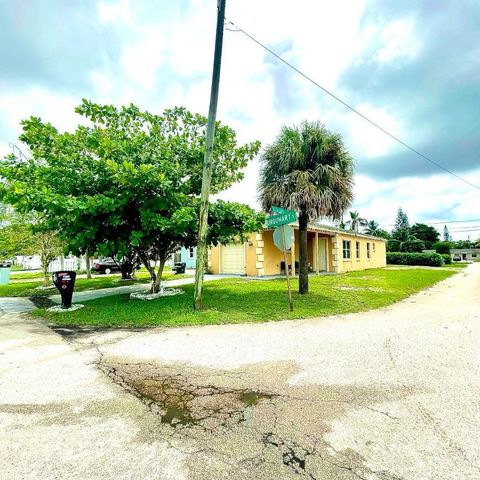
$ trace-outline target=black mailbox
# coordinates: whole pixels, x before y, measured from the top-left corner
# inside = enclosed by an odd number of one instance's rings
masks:
[[[53,273],[53,282],[56,287],[59,291],[61,295],[62,304],[62,308],[70,308],[72,305],[72,299],[76,275],[76,271],[58,271]]]

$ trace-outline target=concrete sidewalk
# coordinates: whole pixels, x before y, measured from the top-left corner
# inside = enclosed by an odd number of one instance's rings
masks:
[[[93,290],[88,290],[74,293],[73,300],[74,303],[81,303],[81,302],[114,295],[127,294],[137,292],[148,291],[149,287],[149,283],[131,285]],[[23,297],[0,297],[0,313],[15,313],[28,312],[37,307],[27,298]],[[167,287],[175,287],[194,283],[194,277],[189,277],[176,280],[168,280],[162,283]],[[211,275],[207,274],[204,278],[205,282],[227,278],[235,278],[235,275]],[[55,303],[61,303],[61,298],[59,294],[47,297]]]
[[[149,290],[149,286],[148,282],[143,284],[138,284],[116,287],[93,290],[88,290],[74,293],[73,300],[74,303],[81,303],[81,302],[114,295],[127,294],[137,292],[146,292]],[[176,280],[169,280],[162,282],[165,287],[173,287],[191,284],[194,284],[194,277],[189,277]],[[209,281],[231,277],[227,275],[207,275],[204,276],[204,281]],[[59,294],[57,295],[53,295],[48,298],[57,303],[61,303],[61,298]]]
[[[112,382],[91,363],[98,359],[95,350],[77,351],[44,325],[19,315],[4,315],[0,316],[0,473],[2,480],[89,480],[93,479],[118,480],[181,480],[186,477],[182,464],[184,455],[176,449],[174,443],[155,434],[156,420],[145,412],[143,404]]]

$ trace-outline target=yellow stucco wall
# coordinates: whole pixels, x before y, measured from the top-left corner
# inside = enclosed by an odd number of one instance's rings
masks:
[[[219,252],[220,246],[214,246],[210,248],[209,255],[209,266],[211,273],[218,274],[219,272]]]
[[[317,230],[319,238],[326,238],[326,262],[329,272],[344,272],[374,268],[381,268],[386,266],[386,242],[380,239],[359,236],[354,233],[322,231]],[[280,265],[284,260],[283,252],[276,248],[273,242],[273,230],[266,230],[259,234],[249,234],[249,240],[245,245],[245,259],[246,275],[251,276],[280,275]],[[216,274],[220,273],[222,246],[210,248],[209,263],[211,272]],[[308,251],[310,268],[315,271],[314,249],[315,245],[315,230],[310,228],[308,236]],[[343,258],[343,239],[351,242],[351,256],[349,260]],[[297,263],[299,259],[299,246],[298,228],[294,228],[295,235],[294,256]],[[360,242],[360,257],[356,256],[356,241]],[[287,263],[292,264],[292,255],[287,252]],[[367,258],[367,243],[370,243],[370,258]]]
[[[386,266],[386,244],[383,240],[370,238],[361,237],[354,234],[342,234],[344,233],[338,235],[339,244],[338,247],[338,272],[344,272],[374,268],[382,268]],[[343,240],[350,241],[350,247],[351,259],[343,259]],[[359,252],[359,258],[357,258],[356,251],[356,242],[359,242],[360,249]],[[370,259],[367,255],[367,242],[370,246]]]
[[[256,234],[249,235],[249,240],[246,246],[246,276],[257,276],[256,262],[257,258],[257,251],[258,245],[261,245],[261,241],[256,239]]]

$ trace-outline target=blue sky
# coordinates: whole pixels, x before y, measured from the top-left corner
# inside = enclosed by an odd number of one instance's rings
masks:
[[[480,184],[480,28],[480,3],[473,1],[319,1],[227,0],[227,16],[315,79],[417,149],[476,184]],[[72,129],[80,121],[72,111],[82,97],[115,104],[134,103],[155,113],[177,104],[207,114],[217,0],[83,0],[79,3],[56,0],[0,1],[0,153],[8,152],[8,144],[18,138],[20,120],[35,114],[63,129]],[[343,136],[356,161],[356,208],[367,218],[391,225],[398,207],[403,206],[412,221],[436,221],[477,218],[480,192],[435,168],[382,134],[295,74],[241,34],[226,31],[218,117],[235,128],[242,141],[261,140],[264,146],[273,140],[282,125],[318,119]],[[256,205],[256,181],[259,163],[255,160],[246,170],[245,180],[225,193],[223,197]],[[463,233],[457,223],[450,226],[455,238],[480,237],[480,231]]]

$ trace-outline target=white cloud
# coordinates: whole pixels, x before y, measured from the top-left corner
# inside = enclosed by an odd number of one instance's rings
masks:
[[[106,57],[104,66],[86,73],[94,90],[93,100],[117,104],[134,103],[155,113],[176,104],[207,115],[213,56],[216,2],[209,0],[193,0],[182,11],[172,2],[162,11],[150,11],[141,2],[100,0],[97,10],[100,25],[117,33],[122,54],[114,58]],[[321,3],[316,0],[294,3],[284,0],[232,0],[227,5],[227,17],[272,48],[290,44],[291,48],[284,56],[321,84],[349,99],[339,88],[338,82],[345,69],[360,59],[393,63],[405,61],[417,55],[421,48],[415,34],[418,27],[411,18],[400,18],[386,25],[365,25],[361,23],[367,0]],[[394,141],[349,111],[280,63],[266,63],[267,53],[241,33],[225,31],[218,118],[234,127],[241,143],[259,139],[265,145],[273,141],[281,126],[308,120],[322,120],[331,129],[343,134],[347,146],[356,157],[371,161],[399,147]],[[356,205],[364,216],[389,224],[393,222],[397,208],[402,205],[412,220],[435,220],[432,215],[445,210],[452,219],[471,216],[472,206],[479,203],[476,192],[449,176],[439,174],[428,178],[410,178],[388,181],[375,180],[361,175],[357,176]],[[80,120],[73,110],[84,93],[68,95],[38,87],[32,86],[23,90],[5,90],[0,95],[3,110],[0,120],[4,130],[0,134],[2,145],[18,136],[20,119],[38,114],[62,130],[73,128]],[[412,129],[398,113],[366,103],[355,107],[401,138]],[[257,158],[245,171],[245,180],[224,193],[222,197],[258,206],[256,200],[258,165]],[[287,84],[289,97],[275,88],[280,77]],[[417,127],[416,138],[422,136]]]
[[[417,54],[420,47],[418,42],[415,38],[415,21],[411,18],[403,18],[390,23],[380,33],[382,47],[376,53],[376,58],[382,62],[398,61],[407,58],[414,58]]]
[[[110,23],[117,24],[129,24],[132,17],[130,8],[131,4],[130,0],[126,0],[110,1],[103,0],[97,3],[98,16],[102,24],[106,24]]]

